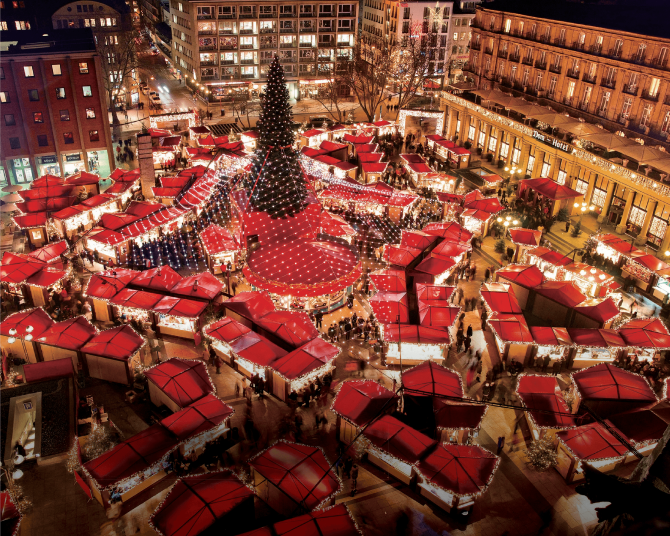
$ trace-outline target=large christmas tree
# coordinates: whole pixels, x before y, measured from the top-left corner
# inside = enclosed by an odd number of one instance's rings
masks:
[[[256,210],[265,212],[273,218],[285,218],[293,216],[303,211],[307,205],[308,194],[306,180],[297,155],[293,147],[294,135],[292,128],[292,114],[289,102],[289,92],[285,82],[283,70],[276,55],[269,70],[266,88],[261,97],[262,110],[257,124],[259,132],[258,145],[253,160],[248,183],[251,193],[251,204]]]

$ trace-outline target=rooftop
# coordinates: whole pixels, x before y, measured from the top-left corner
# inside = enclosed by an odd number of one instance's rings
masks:
[[[38,55],[79,52],[95,52],[96,50],[92,32],[90,28],[77,28],[75,29],[55,30],[51,29],[46,31],[31,30],[27,31],[2,31],[0,38],[0,50],[3,54],[3,59],[8,56],[31,55]]]
[[[580,3],[576,1],[558,0],[547,1],[527,0],[493,0],[495,1],[481,5],[481,9],[494,10],[542,18],[551,20],[628,32],[648,36],[670,38],[670,27],[667,23],[670,17],[670,4],[665,0],[611,0],[607,3],[599,2]]]

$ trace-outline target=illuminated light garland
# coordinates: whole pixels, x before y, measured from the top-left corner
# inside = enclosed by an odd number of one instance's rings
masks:
[[[602,366],[604,363],[597,363],[595,364],[584,368],[570,373],[571,383],[577,396],[579,396],[580,401],[583,400],[589,400],[589,398],[585,398],[580,391],[577,383],[574,379],[574,375],[581,373],[597,366]],[[636,376],[642,378],[655,398],[658,404],[659,400],[650,384],[645,376],[632,372],[619,369],[623,371],[622,372]]]
[[[551,378],[551,376],[544,376],[537,374],[522,372],[517,377],[517,388],[515,389],[515,393],[523,405],[523,406],[529,410],[523,413],[530,419],[534,427],[540,430],[567,430],[579,428],[582,425],[568,426],[558,426],[554,427],[550,426],[542,426],[537,423],[533,416],[533,411],[537,411],[533,408],[528,407],[523,398],[523,394],[530,394],[555,396],[556,397],[565,404],[565,416],[570,418],[576,421],[576,416],[570,412],[561,392],[560,397],[555,391],[552,395],[548,393],[519,393],[518,388],[522,377],[528,377]],[[562,415],[554,411],[550,412],[555,415]],[[559,394],[560,392],[560,387],[556,381],[556,387],[559,388]]]
[[[420,110],[414,110],[402,109],[399,114],[398,121],[398,130],[404,137],[405,131],[406,119],[408,116],[425,118],[437,118],[437,123],[435,131],[439,135],[443,134],[444,121],[445,115],[445,111],[436,112],[432,112]]]

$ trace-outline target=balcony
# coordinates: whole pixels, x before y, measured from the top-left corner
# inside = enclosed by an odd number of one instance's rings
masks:
[[[621,57],[621,49],[618,49],[612,48],[609,50],[607,55],[612,58],[616,59]]]
[[[206,45],[201,45],[199,48],[200,51],[216,50],[217,48],[216,43],[212,44]]]
[[[537,36],[535,32],[530,31],[526,33],[526,38],[532,40],[536,40],[537,38]]]
[[[241,74],[240,77],[242,79],[252,79],[256,78],[256,74],[252,73],[253,74]]]
[[[219,35],[236,35],[236,31],[235,30],[231,28],[227,28],[223,29],[220,28],[219,31]]]
[[[644,64],[645,60],[646,54],[636,54],[635,56],[631,58],[631,60],[633,63],[640,64]]]
[[[273,58],[261,58],[260,62],[262,66],[263,65],[271,64],[273,60]]]
[[[299,45],[300,48],[313,48],[316,46],[315,43],[309,42],[303,42],[299,43]]]
[[[292,43],[280,43],[280,48],[285,49],[292,48],[296,48],[296,43],[294,42]]]
[[[622,91],[622,92],[633,96],[637,96],[638,91],[639,87],[635,85],[634,86],[628,85],[627,84],[623,86]]]
[[[549,43],[551,40],[549,36],[548,35],[544,35],[540,37],[539,40],[542,43]]]
[[[270,13],[261,13],[259,14],[259,18],[264,19],[273,18],[277,18],[277,11]]]
[[[520,59],[520,55],[518,54],[513,54],[509,56],[509,61],[518,63]]]
[[[333,18],[337,16],[331,11],[320,11],[319,13],[319,17],[328,18]]]
[[[493,54],[493,49],[491,48],[486,48],[485,53],[491,55]]]
[[[280,13],[279,18],[295,18],[297,14],[293,13]]]
[[[261,34],[273,34],[277,33],[277,29],[275,28],[261,28],[260,31]]]
[[[562,66],[560,65],[551,64],[549,68],[549,71],[553,73],[558,74],[560,75],[562,71]]]
[[[569,78],[578,79],[579,79],[579,71],[577,70],[569,69],[566,74]]]
[[[301,12],[299,16],[302,18],[313,18],[317,16],[315,12],[309,11],[311,12]]]
[[[666,69],[668,65],[668,58],[662,59],[660,57],[656,57],[652,62],[653,65],[658,68]]]
[[[320,32],[318,33],[333,33],[335,32],[334,28],[330,27],[319,27],[318,31]]]
[[[240,29],[239,32],[240,35],[247,35],[254,34],[257,32],[253,29]]]
[[[508,55],[508,51],[506,50],[499,50],[498,53],[498,57],[501,58],[507,59]]]
[[[220,63],[222,65],[235,65],[235,60],[221,60]]]
[[[664,104],[666,105],[670,105],[670,94],[666,95],[666,96],[664,100]]]
[[[354,17],[355,15],[356,14],[352,11],[340,11],[342,12],[338,12],[338,16],[341,17]],[[391,19],[390,14],[387,10],[387,19]]]
[[[607,88],[611,89],[615,89],[616,85],[616,81],[614,80],[601,79],[600,85]]]
[[[471,44],[471,48],[474,50],[480,51],[481,49],[481,42],[474,42],[472,43]]]
[[[295,57],[284,57],[279,60],[283,63],[297,63],[297,58]]]
[[[216,34],[216,30],[200,30],[199,28],[198,33],[199,36],[214,35]]]
[[[253,19],[257,18],[257,15],[255,11],[251,13],[246,12],[244,13],[241,12],[239,15],[239,19]]]
[[[582,42],[578,42],[576,41],[572,43],[571,48],[575,50],[582,51],[584,50],[585,46],[586,45]]]
[[[651,101],[654,102],[658,102],[659,100],[659,95],[658,91],[653,94],[651,94],[648,90],[644,90],[641,95],[641,97],[645,100]]]
[[[235,19],[237,18],[237,14],[235,13],[219,13],[218,18],[221,19]]]
[[[200,78],[201,81],[220,80],[219,79],[218,75],[202,75]]]
[[[607,119],[607,110],[605,109],[598,109],[596,113],[597,116]]]
[[[602,44],[594,44],[589,47],[589,52],[592,54],[600,55],[602,51]]]
[[[533,58],[531,57],[525,57],[522,61],[523,64],[525,65],[532,66],[533,64]]]
[[[547,65],[546,61],[542,62],[538,60],[539,61],[536,61],[534,65],[535,69],[542,70],[546,70],[547,66]]]
[[[585,73],[582,77],[582,81],[586,83],[595,84],[596,82],[596,76],[594,75],[591,76]]]
[[[300,31],[303,32],[314,32],[316,31],[315,26],[311,24],[307,25],[304,25],[302,22],[300,26]]]
[[[280,28],[280,33],[284,34],[291,33],[297,33],[297,29],[295,27],[292,27],[288,28]]]
[[[197,20],[210,20],[214,18],[215,17],[211,14],[197,14]]]
[[[276,49],[277,47],[277,43],[272,42],[270,43],[261,43],[260,48],[260,49],[264,50],[269,49]]]
[[[244,59],[240,60],[240,62],[241,65],[252,65],[256,63],[257,62],[253,59]]]
[[[557,46],[564,47],[565,47],[566,43],[565,38],[556,38],[553,40],[553,44]]]
[[[215,66],[217,65],[217,61],[215,59],[213,60],[209,60],[205,61],[201,60],[200,62],[200,66]]]
[[[341,48],[346,47],[351,47],[353,46],[349,41],[346,41],[342,42],[337,42],[337,47]]]
[[[220,50],[233,50],[237,49],[237,43],[232,43],[234,44],[222,44],[220,48]],[[202,46],[201,49],[202,51]]]
[[[247,50],[256,48],[254,44],[240,44],[239,47],[240,50]]]

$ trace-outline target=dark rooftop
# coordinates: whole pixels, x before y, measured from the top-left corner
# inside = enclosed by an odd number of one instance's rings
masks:
[[[495,1],[482,4],[481,8],[537,17],[546,19],[627,32],[656,37],[670,38],[670,0],[611,0],[607,3],[593,2],[584,3],[575,1],[557,0],[493,0]]]
[[[21,31],[3,31],[0,36],[0,49],[3,53],[3,58],[7,56],[28,55],[37,55],[79,52],[94,52],[96,49],[91,28],[66,29],[41,31],[37,30]]]

